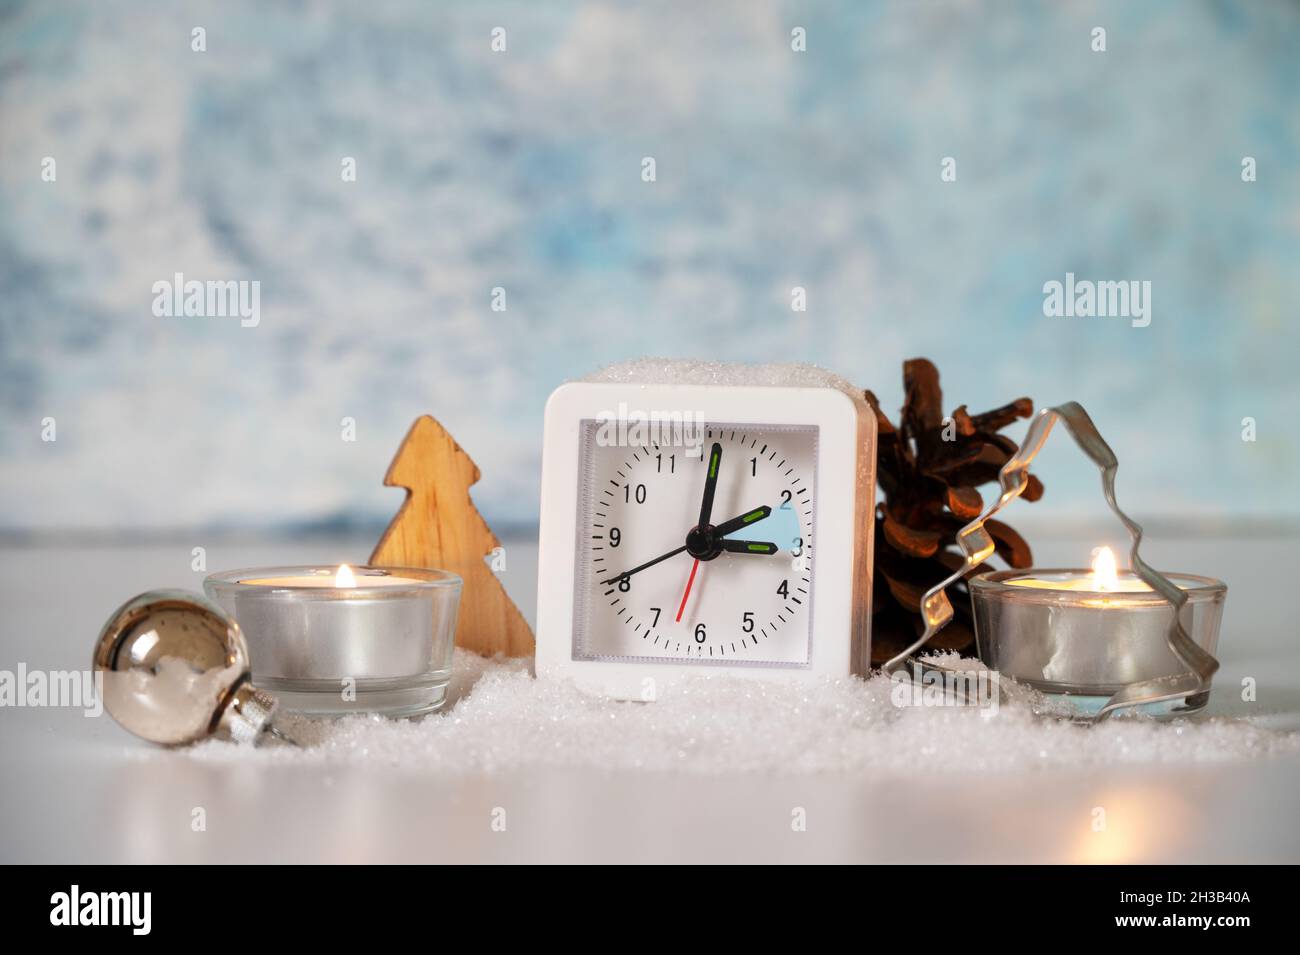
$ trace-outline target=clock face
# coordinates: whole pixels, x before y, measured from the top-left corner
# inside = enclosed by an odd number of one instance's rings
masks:
[[[629,434],[614,442],[596,420],[581,422],[582,483],[579,502],[573,659],[716,663],[798,667],[809,665],[813,607],[818,435],[817,426],[706,423],[698,429],[699,444],[663,443]]]

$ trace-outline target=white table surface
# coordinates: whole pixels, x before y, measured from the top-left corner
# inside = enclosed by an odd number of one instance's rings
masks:
[[[358,769],[301,765],[243,765],[201,760],[136,741],[106,717],[91,720],[72,709],[0,708],[0,862],[207,862],[802,861],[952,862],[975,861],[1121,862],[1300,861],[1300,756],[1210,765],[994,775],[879,780],[860,774],[710,776],[565,769],[440,779],[378,766]],[[5,619],[0,641],[0,668],[85,669],[99,627],[119,602],[140,591],[169,585],[199,590],[203,575],[190,570],[192,541],[168,545],[0,547],[0,593]],[[1212,713],[1249,716],[1280,731],[1300,729],[1300,661],[1292,602],[1267,597],[1299,550],[1294,536],[1241,540],[1155,538],[1146,554],[1158,565],[1223,577],[1230,585]],[[209,568],[312,562],[364,561],[370,540],[216,543],[208,546]],[[536,543],[508,542],[507,586],[530,618],[535,604]],[[1040,565],[1078,563],[1086,543],[1033,537]],[[1246,675],[1258,680],[1258,703],[1243,703],[1237,689]],[[1106,834],[1092,832],[1090,809],[1111,806]],[[495,807],[508,807],[509,826],[501,833],[489,824]],[[807,809],[807,831],[791,830],[791,806]],[[193,832],[189,824],[194,806],[206,810],[207,831]]]

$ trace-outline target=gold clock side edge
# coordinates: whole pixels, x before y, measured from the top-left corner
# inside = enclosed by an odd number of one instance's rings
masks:
[[[855,505],[855,519],[859,534],[859,542],[854,555],[853,622],[852,648],[854,673],[865,677],[871,672],[871,641],[872,601],[874,589],[874,540],[876,493],[876,470],[878,430],[876,417],[863,397],[858,396],[854,402],[857,409],[857,499]]]

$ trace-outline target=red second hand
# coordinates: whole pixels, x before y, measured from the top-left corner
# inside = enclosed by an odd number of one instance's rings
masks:
[[[699,559],[695,559],[690,573],[676,617],[676,622],[680,622],[699,566]]]

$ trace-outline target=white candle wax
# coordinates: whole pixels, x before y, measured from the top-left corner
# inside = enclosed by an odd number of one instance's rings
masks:
[[[1097,549],[1094,555],[1091,572],[1073,571],[1044,576],[1014,578],[1005,582],[1012,586],[1059,591],[1096,593],[1149,593],[1153,589],[1130,571],[1119,572],[1112,549],[1103,546]]]
[[[1108,581],[1100,581],[1094,574],[1086,572],[1077,573],[1053,575],[1049,577],[1030,577],[1010,579],[1005,582],[1007,585],[1021,587],[1061,591],[1121,593],[1151,592],[1151,587],[1132,574],[1125,574]]]
[[[240,583],[250,585],[274,587],[319,588],[338,588],[333,576],[320,576],[318,577],[277,577],[242,579]],[[387,576],[359,576],[355,586],[362,587],[412,585],[424,582],[414,578]],[[350,589],[345,587],[338,589]]]
[[[347,565],[341,565],[337,572],[326,572],[310,575],[246,578],[238,582],[248,585],[287,588],[319,588],[350,589],[356,587],[380,587],[417,585],[425,582],[419,579],[385,574],[368,574],[364,569],[355,572]]]

